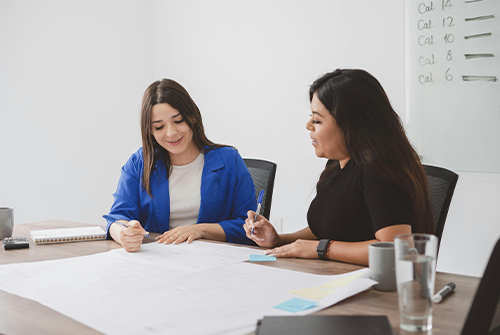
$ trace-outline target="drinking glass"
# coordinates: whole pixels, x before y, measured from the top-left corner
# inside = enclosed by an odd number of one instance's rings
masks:
[[[402,235],[397,235],[394,240],[396,267],[396,278],[399,301],[400,321],[400,328],[409,331],[427,331],[432,329],[432,312],[433,306],[432,298],[434,293],[434,289],[438,240],[436,236],[427,234],[404,234]]]

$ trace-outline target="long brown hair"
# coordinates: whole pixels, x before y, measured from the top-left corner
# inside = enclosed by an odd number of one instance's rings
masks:
[[[320,77],[310,87],[309,94],[311,102],[314,93],[335,119],[344,136],[346,150],[355,163],[362,168],[389,181],[410,196],[413,208],[413,232],[426,233],[434,233],[434,228],[428,194],[427,177],[417,153],[409,141],[399,117],[392,107],[386,94],[379,81],[366,71],[358,69],[338,69]],[[319,183],[327,179],[338,165],[339,161],[334,161],[326,167],[321,176]]]
[[[152,133],[152,126],[151,113],[153,105],[166,103],[178,111],[193,133],[192,140],[200,152],[206,152],[215,148],[222,147],[225,145],[216,144],[210,141],[206,136],[203,125],[201,114],[197,106],[188,93],[180,84],[173,80],[169,79],[165,79],[152,83],[146,90],[143,97],[141,112],[141,129],[143,148],[144,165],[142,181],[142,185],[149,195],[152,196],[151,191],[150,178],[158,161],[163,161],[166,167],[167,173],[166,179],[170,176],[172,168],[168,151],[158,144]]]

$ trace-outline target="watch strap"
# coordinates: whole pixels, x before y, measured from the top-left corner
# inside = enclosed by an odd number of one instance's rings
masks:
[[[326,254],[331,240],[329,239],[321,239],[319,242],[317,247],[316,250],[320,259],[326,260],[327,259]]]

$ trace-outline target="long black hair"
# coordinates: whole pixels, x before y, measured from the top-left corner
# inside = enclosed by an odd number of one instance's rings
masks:
[[[417,153],[409,141],[399,117],[392,107],[388,98],[379,81],[366,71],[358,69],[338,69],[320,77],[310,86],[309,95],[311,102],[314,93],[334,118],[338,126],[343,133],[347,152],[357,165],[366,170],[385,179],[398,187],[411,197],[413,208],[413,232],[426,233],[434,233],[434,228],[428,196],[427,177]],[[319,184],[330,176],[334,169],[339,165],[339,161],[334,161],[326,167],[320,178]]]

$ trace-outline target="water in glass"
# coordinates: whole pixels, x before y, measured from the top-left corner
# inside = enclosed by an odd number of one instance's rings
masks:
[[[431,256],[416,254],[407,254],[396,261],[396,274],[398,287],[399,305],[401,322],[400,327],[405,330],[412,331],[427,331],[432,329],[432,298],[434,290],[435,272],[435,259]]]

